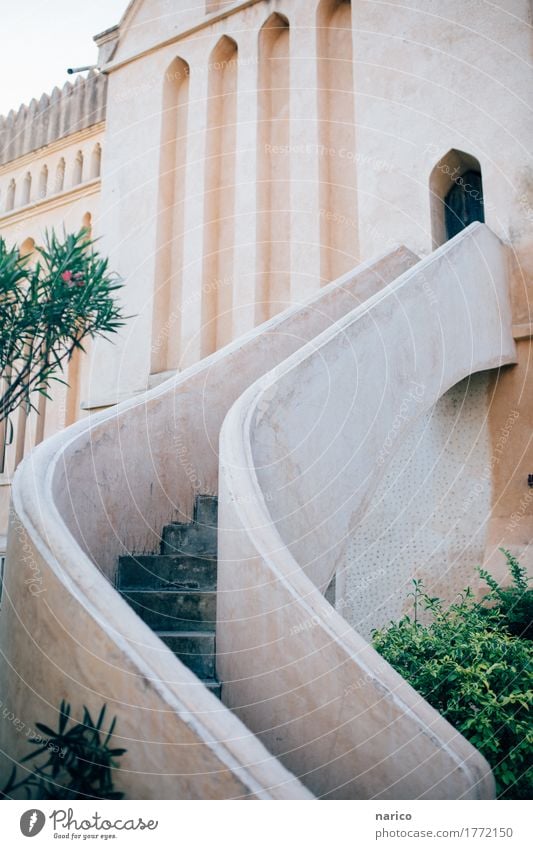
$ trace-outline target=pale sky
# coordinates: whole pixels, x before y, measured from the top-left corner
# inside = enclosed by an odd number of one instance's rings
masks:
[[[128,4],[128,0],[0,0],[0,115],[6,115],[11,108],[18,109],[21,103],[28,103],[34,97],[39,98],[43,92],[50,93],[55,85],[62,86],[67,80],[74,81],[76,76],[68,76],[66,71],[68,67],[96,64],[97,49],[92,39],[94,35],[117,23]]]

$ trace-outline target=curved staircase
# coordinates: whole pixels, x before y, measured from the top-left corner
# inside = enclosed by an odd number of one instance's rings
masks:
[[[491,798],[495,787],[486,761],[406,684],[323,598],[342,554],[342,546],[376,483],[375,462],[409,379],[426,386],[421,413],[466,374],[514,362],[505,249],[487,227],[476,223],[422,262],[404,247],[369,262],[153,390],[77,424],[42,444],[21,466],[15,478],[0,626],[0,689],[9,708],[27,729],[38,719],[52,724],[61,699],[97,710],[104,700],[117,718],[117,743],[128,750],[117,782],[129,798],[383,798]],[[215,596],[214,502],[195,501],[198,492],[219,493],[215,669],[222,683],[222,702],[215,697],[214,636]],[[0,750],[16,761],[27,753],[26,737],[1,723]]]

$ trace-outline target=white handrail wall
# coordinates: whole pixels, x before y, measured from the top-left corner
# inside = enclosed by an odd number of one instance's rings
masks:
[[[486,225],[474,224],[263,377],[235,403],[222,429],[219,502],[218,669],[224,684],[225,701],[317,796],[341,798],[488,798],[495,792],[490,769],[479,753],[413,690],[327,603],[322,595],[341,560],[347,536],[361,520],[387,460],[417,416],[429,409],[449,388],[470,373],[515,362],[504,247]],[[400,415],[413,391],[417,399]]]

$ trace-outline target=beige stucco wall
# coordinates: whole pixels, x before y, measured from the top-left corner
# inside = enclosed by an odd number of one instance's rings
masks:
[[[440,397],[468,374],[515,362],[504,248],[485,225],[474,224],[256,382],[233,406],[220,433],[220,466],[217,637],[218,673],[224,682],[224,700],[295,774],[304,776],[315,794],[328,798],[482,798],[492,793],[479,756],[404,683],[322,596],[335,573],[344,563],[346,543],[365,522],[366,508],[387,468],[378,462],[393,433],[397,434],[393,453]],[[377,605],[387,604],[391,586],[383,581]],[[405,413],[405,399],[418,388],[418,402]],[[438,302],[434,310],[424,292],[429,282]],[[411,333],[413,327],[425,328],[425,332]],[[456,271],[450,286],[449,267]]]
[[[97,215],[95,185],[76,190],[63,208],[37,204],[0,220],[8,238],[23,240],[45,225],[74,224],[88,211],[113,266],[127,281],[124,297],[131,320],[112,345],[98,340],[81,396],[89,407],[100,408],[144,390],[172,369],[194,363],[214,346],[242,334],[288,301],[294,303],[314,291],[327,279],[401,241],[422,256],[431,250],[433,238],[429,183],[436,163],[453,147],[478,159],[483,175],[487,224],[509,244],[515,323],[529,329],[528,283],[531,260],[531,173],[527,158],[528,120],[527,108],[528,3],[517,0],[509,7],[451,0],[444,9],[436,2],[378,4],[299,0],[253,0],[205,5],[148,0],[131,4],[119,28],[101,37],[101,59],[108,84],[101,209]],[[46,156],[52,182],[64,140],[0,168],[0,208],[12,175],[19,181],[31,169],[34,193]],[[210,192],[210,128],[226,122],[232,137],[223,137],[222,191]],[[73,158],[81,148],[86,166],[103,126],[79,130],[66,144],[67,184],[71,181]],[[174,87],[181,101],[174,136],[164,123],[165,87],[175,79],[175,67],[187,68],[186,88]],[[178,179],[174,200],[165,199],[168,138],[179,142]],[[226,106],[223,78],[228,69],[233,75],[234,117],[219,123]],[[509,511],[520,509],[526,460],[518,464]],[[236,47],[229,62],[217,52],[225,37]],[[530,417],[526,392],[517,402],[524,421]],[[211,221],[224,220],[224,230],[213,240]],[[279,245],[266,258],[262,239]],[[277,97],[265,97],[265,88],[275,80]],[[168,262],[162,254],[170,236],[172,248]],[[528,446],[522,439],[516,451],[522,458]],[[283,27],[283,39],[267,35]]]
[[[10,245],[17,245],[27,250],[43,244],[46,230],[75,232],[87,225],[95,237],[99,234],[100,175],[97,171],[103,145],[104,124],[101,122],[64,137],[56,139],[47,145],[0,165],[0,234]],[[22,414],[19,409],[12,417],[12,439],[6,449],[5,467],[0,476],[0,536],[6,533],[11,484],[17,458],[29,453],[38,441],[52,435],[84,414],[81,407],[87,393],[88,357],[76,356],[68,370],[69,389],[58,383],[52,386],[52,401],[46,402],[44,417],[31,412],[26,425],[22,448],[17,449]],[[13,179],[16,183],[15,208],[6,210],[6,199],[9,185]],[[22,189],[27,173],[31,174],[31,192],[28,203],[22,203]],[[40,181],[43,168],[47,168],[48,176],[45,192]],[[57,181],[58,167],[62,161],[65,165],[62,183]],[[76,168],[76,159],[81,151],[83,167],[80,175]],[[81,176],[80,183],[74,182]]]
[[[530,121],[527,108],[529,40],[527,0],[499,6],[450,0],[444,10],[438,2],[375,4],[282,0],[224,4],[210,17],[201,5],[186,16],[184,4],[146,2],[134,4],[123,23],[116,52],[102,51],[109,82],[106,164],[102,197],[104,247],[128,282],[126,297],[133,317],[116,346],[96,344],[88,401],[97,407],[142,391],[170,367],[186,367],[206,352],[205,318],[220,309],[220,339],[235,338],[270,313],[264,285],[295,302],[319,287],[325,275],[337,273],[401,240],[422,257],[430,252],[435,238],[430,182],[437,163],[453,148],[477,159],[482,170],[487,224],[508,244],[514,321],[526,336],[530,331],[529,290],[531,275],[531,169],[527,156]],[[209,127],[215,113],[208,108],[210,90],[227,66],[215,60],[217,47],[224,36],[234,40],[236,137],[227,142],[227,185],[218,201],[226,232],[223,263],[213,275],[205,261],[219,250],[210,235]],[[179,164],[181,206],[174,224],[174,269],[161,274],[160,247],[169,212],[161,203],[164,86],[177,59],[188,67],[186,101],[177,135],[186,157]],[[520,426],[503,454],[493,495],[504,528],[490,533],[486,558],[508,537],[508,515],[523,508],[529,460],[529,432]],[[531,419],[530,392],[506,390],[502,379],[491,403],[488,425],[495,434],[513,408],[524,424]],[[286,183],[291,187],[283,192],[288,215],[282,234],[272,229],[272,211],[281,207],[277,191]],[[264,236],[281,240],[273,258],[266,258],[275,275],[265,283]],[[283,47],[265,48],[265,25],[271,26],[284,26]],[[275,100],[264,100],[265,78],[281,80]],[[521,372],[528,381],[528,342],[519,345]],[[523,540],[517,550],[529,561]],[[351,47],[345,32],[351,21]],[[166,366],[163,348],[172,351]],[[505,477],[505,468],[512,474],[512,486]],[[264,175],[272,190],[263,191]],[[165,294],[169,273],[171,294]],[[336,84],[328,80],[333,67]]]
[[[38,718],[53,724],[55,707],[66,697],[80,709],[83,702],[98,709],[103,698],[118,717],[117,731],[129,752],[120,784],[130,798],[233,798],[244,795],[265,798],[309,798],[309,793],[157,638],[113,588],[118,556],[124,551],[157,551],[163,523],[191,516],[195,494],[218,490],[218,439],[224,418],[232,402],[273,362],[279,362],[414,265],[416,257],[401,247],[327,287],[300,308],[295,307],[142,397],[77,424],[42,444],[21,466],[15,480],[9,551],[0,619],[0,690],[5,696],[4,707],[18,722],[0,722],[0,750],[16,760],[26,753],[26,735]],[[9,771],[6,759],[0,769]]]
[[[488,416],[490,401],[488,372],[472,375],[448,391],[430,411],[419,417],[406,437],[398,438],[399,417],[391,431],[379,461],[385,472],[353,533],[349,535],[336,575],[335,609],[360,633],[369,640],[372,628],[384,627],[407,613],[412,614],[412,579],[422,580],[429,596],[439,596],[449,603],[467,586],[476,589],[480,580],[475,567],[483,564],[491,507],[492,478]],[[424,387],[417,385],[408,389],[400,418],[405,419],[417,416],[424,403]],[[517,420],[513,417],[510,430]]]

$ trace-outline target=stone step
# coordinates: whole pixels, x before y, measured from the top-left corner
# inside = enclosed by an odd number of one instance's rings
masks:
[[[216,557],[217,551],[217,531],[216,527],[192,523],[190,524],[170,524],[164,527],[162,540],[161,553],[166,555],[173,554],[180,554],[197,556]]]
[[[218,521],[218,499],[216,496],[202,495],[196,496],[194,511],[194,523],[201,525],[205,525],[213,527],[217,527]]]
[[[178,632],[168,631],[156,632],[158,637],[169,647],[177,657],[201,679],[215,679],[215,632],[201,631]]]
[[[119,557],[117,585],[120,590],[137,589],[162,589],[174,587],[180,589],[216,590],[217,564],[215,558],[197,557],[190,555],[132,555]]]
[[[171,589],[161,590],[146,590],[138,589],[121,591],[124,598],[149,627],[158,631],[214,631],[216,626],[216,592],[212,591],[176,590]]]
[[[203,682],[212,693],[220,699],[221,697],[221,686],[222,686],[220,682],[216,680],[206,681]]]

